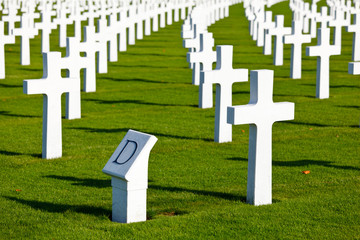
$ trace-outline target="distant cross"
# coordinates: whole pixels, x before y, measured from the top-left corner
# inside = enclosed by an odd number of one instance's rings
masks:
[[[89,60],[92,65],[93,63],[92,67],[89,67],[85,73],[84,90],[86,92],[95,92],[96,90],[96,77],[94,72],[92,71],[95,71],[95,57],[97,52],[99,52],[100,48],[100,44],[96,41],[94,40],[95,28],[94,26],[85,26],[84,29],[84,42],[81,43],[80,50],[81,52],[85,52],[87,58],[89,58],[93,60]],[[98,59],[97,64],[99,64],[99,60]]]
[[[46,3],[48,9],[44,9],[41,13],[41,22],[39,22],[35,23],[35,27],[40,30],[41,30],[41,51],[44,52],[49,52],[50,50],[50,42],[49,44],[50,39],[50,35],[53,29],[54,29],[58,26],[52,22],[52,15],[53,17],[56,13],[52,10],[50,5]]]
[[[43,54],[43,63],[44,71],[42,79],[30,80],[24,80],[23,85],[23,90],[25,94],[44,94],[43,101],[43,130],[42,157],[47,159],[58,158],[62,156],[62,139],[61,106],[61,95],[66,92],[71,92],[80,91],[79,79],[61,78],[61,71],[62,67],[61,58],[61,52],[49,52]]]
[[[275,35],[274,54],[274,65],[278,66],[283,65],[283,37],[286,35],[291,34],[291,28],[287,27],[284,27],[284,16],[282,15],[278,15],[276,16],[275,17],[275,28],[269,29],[268,32],[271,35]]]
[[[354,24],[347,27],[347,31],[349,32],[353,32],[353,36],[352,53],[352,60],[355,61],[360,61],[360,12],[354,15]]]
[[[127,34],[128,22],[129,24],[128,19],[126,15],[126,10],[125,12],[124,10],[120,12],[120,21],[118,21],[116,22],[118,31],[120,35],[119,38],[119,51],[121,52],[125,52],[127,49]]]
[[[256,70],[250,72],[250,99],[249,104],[240,106],[232,106],[228,107],[228,123],[233,125],[250,124],[249,133],[248,171],[247,188],[247,202],[254,205],[263,205],[272,203],[272,126],[274,122],[280,121],[293,120],[295,112],[295,107],[294,103],[286,102],[274,103],[272,98],[273,90],[273,70]]]
[[[232,125],[227,123],[227,107],[232,105],[232,87],[233,83],[238,82],[244,82],[248,81],[248,69],[233,69],[232,65],[233,59],[233,46],[229,45],[223,46],[217,46],[216,49],[217,54],[216,69],[211,71],[206,71],[202,72],[201,84],[211,85],[216,83],[216,92],[215,115],[215,136],[214,141],[219,143],[228,142],[232,142]]]
[[[330,56],[335,55],[340,55],[341,50],[339,46],[329,44],[330,38],[330,28],[318,28],[318,42],[317,46],[306,47],[306,56],[317,56],[317,66],[316,89],[316,98],[322,99],[329,98],[329,71],[330,73],[329,64]]]
[[[290,77],[294,79],[300,79],[301,77],[302,65],[302,44],[305,43],[310,43],[311,41],[311,36],[307,34],[302,34],[302,25],[300,21],[292,21],[292,34],[284,37],[284,43],[287,44],[292,44],[291,51],[291,58],[290,73]]]
[[[187,60],[190,64],[194,64],[193,71],[193,84],[195,85],[199,85],[200,81],[200,72],[201,70],[206,71],[212,70],[212,63],[217,61],[216,60],[216,52],[212,50],[212,49],[214,45],[214,40],[212,36],[212,33],[200,33],[200,47],[198,52],[188,52],[187,55]]]
[[[315,18],[316,21],[321,23],[320,24],[321,28],[326,28],[328,27],[328,23],[333,19],[333,17],[328,15],[328,8],[326,6],[322,6],[324,7],[321,7],[321,12],[319,16],[318,14]]]
[[[317,23],[316,18],[318,15],[317,9],[317,5],[316,4],[312,4],[311,6],[311,10],[308,12],[308,16],[310,20],[310,34],[312,38],[315,38],[317,33]]]
[[[329,26],[334,27],[335,29],[334,31],[333,44],[341,47],[342,31],[342,27],[348,26],[350,24],[345,18],[344,12],[338,8],[335,11],[335,18],[331,21],[329,22]]]
[[[54,18],[54,22],[59,26],[59,46],[62,47],[66,47],[67,29],[67,25],[69,25],[73,23],[73,21],[69,18],[67,16],[68,12],[69,12],[65,5],[62,5],[61,9],[59,10],[59,14],[55,20]]]
[[[17,15],[18,10],[18,6],[15,3],[15,1],[11,1],[9,4],[7,11],[8,13],[7,15],[3,15],[1,19],[1,21],[6,22],[8,27],[8,35],[12,35],[12,32],[15,27],[15,24],[18,22],[20,22],[20,16]]]
[[[83,57],[80,55],[83,43],[80,43],[80,39],[73,37],[70,38],[67,38],[66,56],[67,57],[63,58],[64,65],[63,67],[69,70],[68,73],[69,73],[67,77],[75,79],[80,79],[80,70],[84,68],[84,89],[88,81],[95,82],[96,75],[95,74],[95,56],[87,56]],[[66,115],[65,115],[67,119],[74,119],[81,118],[81,99],[80,90],[75,92],[67,93],[66,96]]]
[[[272,38],[270,34],[269,35],[268,30],[274,28],[275,26],[275,22],[272,21],[272,12],[270,11],[266,11],[265,14],[265,22],[263,23],[264,35],[263,42],[264,40],[263,49],[263,54],[266,55],[271,55],[272,49]]]
[[[212,65],[216,60],[216,51],[213,51],[214,41],[212,33],[201,33],[200,36],[200,52],[194,52],[186,53],[190,63],[198,62],[201,64],[199,69],[193,67],[193,84],[197,85],[194,81],[198,76],[199,92],[199,108],[211,108],[213,105],[213,97],[212,84],[205,84],[200,82],[200,71],[208,71],[212,70]]]
[[[0,79],[4,79],[5,77],[5,45],[8,44],[14,44],[15,42],[15,36],[13,35],[4,35],[4,22],[2,21],[0,21]]]
[[[267,12],[262,12],[263,16],[262,17],[262,21],[260,22],[258,22],[258,31],[257,42],[257,46],[260,47],[264,46],[264,38],[265,34],[264,33],[266,27],[268,29],[269,24],[274,25],[271,18],[272,16],[272,12],[270,11],[266,11]],[[265,16],[269,14],[269,12],[270,12],[271,16],[269,19],[269,16]]]
[[[311,12],[310,8],[310,4],[308,3],[304,3],[303,22],[303,26],[302,26],[304,34],[305,33],[309,33],[309,19]]]

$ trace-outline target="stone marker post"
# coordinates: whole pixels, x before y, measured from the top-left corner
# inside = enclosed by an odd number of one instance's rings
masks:
[[[146,221],[146,200],[148,184],[148,165],[149,155],[151,150],[157,141],[155,136],[139,132],[133,130],[129,130],[105,166],[102,171],[112,177],[113,196],[112,205],[112,222],[128,223]]]

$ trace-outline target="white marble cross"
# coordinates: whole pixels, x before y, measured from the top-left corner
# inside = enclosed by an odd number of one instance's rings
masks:
[[[321,12],[319,16],[318,14],[315,18],[317,22],[321,22],[320,23],[321,28],[326,28],[328,27],[328,23],[334,18],[332,16],[328,15],[328,8],[326,6],[322,6],[324,7],[321,7]]]
[[[212,63],[217,61],[216,60],[216,52],[212,50],[212,49],[214,45],[214,40],[212,36],[212,33],[200,33],[199,37],[200,39],[200,44],[199,51],[197,52],[188,52],[187,55],[187,60],[190,64],[194,64],[193,65],[192,83],[195,85],[199,85],[200,81],[200,72],[201,70],[206,71],[212,70]]]
[[[286,35],[291,34],[291,28],[287,27],[284,27],[284,15],[276,15],[275,18],[275,28],[269,29],[268,32],[271,35],[275,35],[274,52],[274,65],[278,66],[283,65],[283,37]]]
[[[310,20],[310,34],[312,38],[315,38],[317,33],[317,23],[316,18],[318,15],[317,10],[317,6],[316,4],[312,4],[311,6],[311,10],[307,14]]]
[[[263,54],[266,55],[271,55],[272,51],[272,37],[268,32],[268,30],[274,28],[275,26],[275,22],[272,21],[272,11],[266,11],[265,14],[265,22],[263,23],[264,35],[263,42],[264,40],[263,49]]]
[[[280,121],[293,120],[295,112],[295,103],[287,102],[274,103],[272,98],[273,92],[273,78],[274,74],[272,70],[257,70],[250,72],[250,99],[249,104],[240,106],[232,106],[228,107],[228,123],[236,125],[246,124],[250,124],[249,135],[248,169],[247,190],[247,202],[254,205],[263,205],[272,203],[272,126],[274,122]]]
[[[29,21],[29,15],[25,12],[21,17],[21,24],[20,28],[16,28],[12,31],[15,36],[19,36],[21,37],[20,58],[20,64],[23,65],[30,65],[30,39],[34,38],[38,33],[38,31],[34,26],[33,24],[31,27],[31,21]]]
[[[311,36],[308,34],[302,34],[302,23],[299,21],[292,21],[292,34],[284,37],[284,43],[287,44],[292,44],[291,51],[290,77],[294,79],[299,79],[301,78],[302,66],[302,44],[305,43],[310,43],[311,41]]]
[[[66,47],[67,29],[67,25],[69,25],[73,23],[73,22],[69,17],[68,19],[67,15],[69,12],[69,10],[64,6],[66,5],[62,5],[60,10],[56,19],[54,19],[54,23],[56,23],[59,27],[59,46],[62,47]]]
[[[96,53],[100,51],[100,46],[98,42],[94,40],[95,28],[94,26],[85,26],[84,29],[84,42],[82,42],[80,47],[80,51],[86,53],[86,57],[91,59],[93,59],[88,61],[93,65],[85,71],[84,82],[84,91],[87,92],[95,92],[96,90],[96,86],[95,65],[95,59]],[[99,65],[99,60],[98,58],[97,64]]]
[[[232,87],[233,83],[238,82],[244,82],[248,81],[248,69],[233,69],[232,65],[233,59],[233,46],[229,45],[224,45],[222,46],[217,46],[216,49],[217,54],[216,69],[211,71],[206,71],[202,72],[201,84],[211,85],[216,83],[216,92],[215,115],[215,136],[214,141],[219,143],[228,142],[232,142],[232,125],[227,123],[227,107],[232,105]]]
[[[340,55],[341,51],[340,46],[330,45],[330,28],[318,28],[318,42],[317,46],[306,47],[306,56],[317,56],[317,65],[316,88],[316,98],[322,99],[329,98],[329,92],[330,84],[329,79],[330,67],[329,69],[330,61],[330,56],[335,55]]]
[[[44,52],[49,52],[50,50],[50,35],[53,29],[54,29],[58,26],[56,24],[52,22],[52,18],[56,13],[52,10],[50,5],[47,3],[45,8],[41,13],[41,22],[39,22],[35,23],[35,27],[39,30],[41,30],[41,50],[44,54]]]
[[[214,41],[212,33],[201,33],[200,36],[200,52],[191,52],[187,53],[188,61],[192,63],[198,62],[202,64],[199,69],[195,67],[193,69],[193,84],[195,84],[194,79],[195,81],[198,76],[199,94],[199,108],[211,108],[213,105],[213,97],[212,84],[203,84],[200,80],[200,71],[208,71],[212,70],[212,65],[216,60],[217,56],[216,55],[216,51],[213,51]]]
[[[335,11],[335,18],[329,22],[329,26],[334,27],[333,44],[341,47],[342,31],[342,27],[348,26],[350,23],[345,19],[345,15],[343,11],[339,8],[338,7]]]
[[[355,61],[360,61],[360,12],[354,15],[354,24],[347,27],[347,31],[349,32],[353,32],[353,36],[352,53],[352,60]]]
[[[63,65],[61,59],[61,52],[49,52],[43,54],[43,65],[44,71],[42,79],[24,80],[23,85],[23,90],[25,94],[44,94],[43,101],[43,124],[42,157],[47,159],[58,158],[62,156],[62,139],[61,106],[61,94],[68,92],[80,92],[80,79],[61,78],[61,70]]]
[[[15,36],[13,35],[4,35],[4,22],[2,21],[0,21],[0,79],[4,79],[5,77],[5,45],[8,44],[14,44],[15,42]]]

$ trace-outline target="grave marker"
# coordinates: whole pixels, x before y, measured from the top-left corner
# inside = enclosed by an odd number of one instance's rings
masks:
[[[47,53],[43,53],[43,76],[41,79],[27,80],[23,80],[23,90],[25,94],[43,94],[43,128],[42,151],[42,157],[47,159],[58,158],[62,156],[62,134],[61,111],[61,96],[63,93],[80,92],[80,79],[62,78],[61,75],[61,69],[63,68],[63,64],[61,60],[61,52],[49,52]]]
[[[352,60],[355,61],[360,61],[360,12],[354,15],[354,24],[347,27],[347,31],[349,32],[353,32],[353,36],[352,51]]]
[[[214,141],[219,143],[228,142],[232,142],[232,125],[227,123],[227,107],[232,105],[232,87],[233,83],[238,82],[244,82],[248,81],[248,69],[233,69],[232,65],[233,59],[233,46],[229,45],[225,45],[216,47],[217,57],[216,66],[215,70],[202,72],[201,80],[201,84],[211,85],[216,83],[216,92],[215,115],[215,134]]]
[[[263,205],[272,203],[272,126],[274,122],[290,120],[294,120],[295,107],[294,103],[286,102],[274,103],[272,98],[273,90],[273,70],[257,70],[250,72],[250,100],[248,105],[236,106],[232,106],[228,107],[228,123],[236,125],[246,124],[250,124],[249,135],[248,175],[247,186],[247,202],[254,205]]]
[[[317,65],[316,88],[316,98],[322,99],[329,98],[329,90],[330,86],[329,79],[329,71],[330,73],[329,64],[330,56],[335,55],[340,55],[341,50],[339,46],[329,44],[330,38],[330,28],[318,28],[318,42],[317,46],[306,47],[306,56],[317,56]]]
[[[292,44],[291,51],[290,77],[294,79],[300,79],[301,77],[302,65],[302,44],[305,43],[310,43],[311,41],[311,36],[307,34],[302,34],[302,25],[300,21],[292,21],[292,34],[284,37],[284,43],[287,44]]]
[[[283,40],[284,36],[290,34],[292,29],[288,27],[284,27],[284,15],[278,15],[276,16],[275,17],[275,28],[269,29],[268,32],[270,35],[274,35],[275,37],[274,50],[274,65],[278,66],[283,65]]]
[[[4,22],[2,21],[0,21],[0,79],[4,79],[5,77],[5,45],[8,44],[14,44],[15,42],[15,36],[13,35],[4,35]]]
[[[146,221],[146,203],[148,183],[148,164],[150,152],[157,141],[155,136],[139,132],[133,130],[129,130],[105,166],[102,171],[112,177],[111,183],[113,188],[112,191],[112,221],[117,222],[126,223]]]

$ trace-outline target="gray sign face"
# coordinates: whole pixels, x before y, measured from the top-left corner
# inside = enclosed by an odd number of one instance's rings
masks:
[[[113,154],[108,161],[103,170],[103,172],[111,176],[118,177],[118,178],[127,179],[128,174],[131,170],[133,175],[138,172],[142,172],[138,169],[145,166],[136,166],[141,164],[134,164],[138,161],[141,161],[144,156],[143,152],[149,152],[154,145],[157,140],[154,136],[132,130],[129,130]],[[146,157],[148,158],[148,153]],[[147,169],[147,163],[146,166]]]

